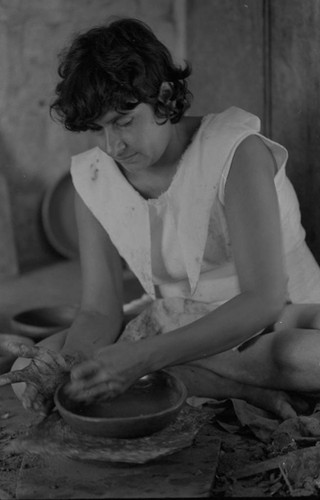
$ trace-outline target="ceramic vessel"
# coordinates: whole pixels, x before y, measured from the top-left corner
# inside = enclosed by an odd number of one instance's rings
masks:
[[[75,305],[61,305],[63,306],[44,307],[26,310],[20,312],[12,317],[11,322],[11,327],[14,333],[28,337],[37,340],[43,339],[70,326],[75,316],[77,308]]]
[[[62,417],[70,426],[74,430],[79,432],[97,436],[115,438],[135,438],[149,435],[161,430],[175,420],[183,405],[187,396],[187,391],[181,380],[165,370],[160,370],[141,378],[123,394],[111,400],[90,405],[80,404],[70,399],[65,390],[66,384],[59,387],[55,394],[55,402],[57,409]]]

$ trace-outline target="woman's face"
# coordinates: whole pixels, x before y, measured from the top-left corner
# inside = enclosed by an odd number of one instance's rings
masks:
[[[160,125],[151,105],[140,103],[134,109],[129,111],[124,114],[116,111],[109,111],[100,119],[95,122],[103,128],[97,132],[97,145],[118,163],[129,173],[137,173],[159,165],[164,158],[169,148],[170,143],[172,140],[172,125],[170,121]]]

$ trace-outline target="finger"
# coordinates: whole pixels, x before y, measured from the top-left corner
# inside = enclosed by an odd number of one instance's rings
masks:
[[[41,347],[38,348],[38,353],[36,357],[38,361],[48,365],[48,366],[52,367],[54,364],[59,367],[62,366],[66,369],[66,362],[62,355],[58,352]]]
[[[4,386],[9,384],[21,382],[25,382],[27,377],[24,371],[24,369],[20,370],[18,370],[9,372],[0,376],[0,386]]]
[[[53,400],[43,400],[41,406],[39,404],[39,409],[37,410],[42,416],[46,416],[52,411],[54,407],[54,403]]]
[[[93,397],[97,400],[102,402],[113,398],[121,394],[124,390],[120,384],[115,382],[107,382],[104,388],[103,388],[101,383],[101,387],[96,385],[96,391],[95,389],[91,389],[89,390],[89,394],[91,394],[93,390]]]
[[[85,383],[80,382],[82,381],[76,382],[72,382],[71,380],[65,387],[65,391],[67,395],[71,398],[76,399],[85,399],[87,398],[82,396],[83,394],[88,392],[91,388],[96,386],[92,385],[89,386]]]
[[[31,384],[27,384],[26,388],[22,396],[21,400],[24,408],[27,409],[31,409],[36,399],[38,394],[38,390],[35,386]]]
[[[97,373],[100,369],[100,363],[94,360],[90,360],[79,364],[72,368],[71,373],[71,380],[74,381],[80,380],[83,381],[87,379],[89,380],[97,374]]]
[[[54,405],[53,400],[49,400],[47,399],[42,395],[38,392],[35,399],[33,400],[32,404],[31,409],[43,415],[44,416],[48,415]]]
[[[100,400],[107,398],[108,388],[108,384],[106,383],[102,383],[88,390],[83,391],[79,394],[84,400],[88,401],[102,399]]]
[[[88,377],[84,379],[77,379],[75,380],[71,379],[70,384],[70,392],[75,393],[73,394],[79,393],[83,391],[88,391],[93,390],[97,387],[102,386],[106,387],[105,383],[106,384],[112,383],[110,379],[110,374],[106,373],[101,367],[98,372],[94,373],[90,378]]]
[[[71,389],[70,397],[76,401],[80,401],[84,402],[88,404],[93,402],[97,402],[104,401],[110,399],[114,397],[120,393],[120,391],[115,389],[115,385],[112,383],[104,382],[97,385],[90,389],[86,390],[82,390],[74,392]]]
[[[76,367],[71,370],[70,378],[72,386],[77,390],[82,389],[86,390],[100,383],[109,380],[110,376],[102,366],[98,362],[94,361],[88,361],[76,366]]]
[[[18,357],[31,358],[33,358],[37,356],[39,352],[39,348],[35,346],[29,346],[25,344],[21,344],[12,342],[6,342],[2,344],[4,348],[5,349],[10,353]]]

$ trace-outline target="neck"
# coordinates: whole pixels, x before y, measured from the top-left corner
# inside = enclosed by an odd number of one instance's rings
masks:
[[[163,166],[158,169],[154,169],[147,174],[145,172],[143,173],[129,174],[119,165],[121,171],[128,181],[139,193],[142,197],[146,199],[157,198],[164,192],[168,189],[171,183],[176,171],[177,165],[174,170],[173,167]]]
[[[177,171],[180,159],[190,143],[201,122],[201,117],[185,117],[178,123],[173,126],[172,138],[165,152],[156,164],[146,172],[126,173],[122,170],[127,179],[134,188],[146,199],[159,197],[164,192],[168,189]]]

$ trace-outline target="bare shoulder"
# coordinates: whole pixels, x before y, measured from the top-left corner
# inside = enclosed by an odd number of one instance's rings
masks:
[[[248,169],[267,168],[274,176],[277,170],[275,161],[273,156],[271,152],[267,146],[262,139],[262,138],[257,135],[250,135],[243,140],[236,149],[232,163],[238,165],[241,170]]]
[[[239,196],[248,197],[250,193],[263,192],[269,191],[269,196],[271,196],[270,191],[274,189],[274,177],[277,171],[276,163],[272,153],[262,139],[256,135],[250,135],[240,143],[235,152],[227,179],[225,188],[226,200],[226,204],[232,198]]]

